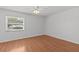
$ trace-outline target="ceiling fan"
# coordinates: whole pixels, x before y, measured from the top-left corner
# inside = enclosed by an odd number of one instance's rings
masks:
[[[35,6],[33,12],[33,14],[38,15],[40,13],[39,8],[39,6]]]

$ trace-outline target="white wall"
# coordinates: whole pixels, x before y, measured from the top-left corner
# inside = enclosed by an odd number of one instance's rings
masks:
[[[13,39],[24,38],[33,36],[42,35],[46,33],[48,35],[59,38],[65,40],[72,41],[70,42],[78,43],[79,45],[79,8],[75,8],[65,11],[62,12],[57,14],[52,15],[48,17],[47,16],[47,20],[45,17],[37,16],[35,16],[27,14],[23,14],[19,12],[16,12],[8,10],[0,9],[0,41],[15,40]],[[25,30],[20,32],[7,32],[5,29],[5,16],[15,16],[24,17],[25,19]],[[45,30],[46,28],[46,32]]]
[[[49,16],[46,21],[46,34],[52,36],[65,40],[72,41],[70,42],[78,43],[79,45],[79,8],[75,8],[65,11],[62,12],[54,15]]]
[[[38,16],[34,16],[27,14],[23,14],[21,13],[8,10],[0,9],[0,41],[14,40],[15,39],[27,37],[35,36],[44,34],[44,28],[43,30],[44,26],[43,27],[44,24],[44,17]],[[24,17],[25,19],[25,30],[24,31],[16,32],[7,32],[5,29],[5,22],[6,24],[5,20],[6,22],[5,16],[15,16]]]

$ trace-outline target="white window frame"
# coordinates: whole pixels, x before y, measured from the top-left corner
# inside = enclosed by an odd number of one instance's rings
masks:
[[[10,16],[6,16],[6,31],[24,31],[24,18],[22,17]],[[9,29],[8,25],[9,23],[8,22],[8,18],[12,18],[10,17],[15,18],[17,18],[18,21],[19,19],[23,20],[23,24],[22,22],[23,26],[22,24],[23,29]]]

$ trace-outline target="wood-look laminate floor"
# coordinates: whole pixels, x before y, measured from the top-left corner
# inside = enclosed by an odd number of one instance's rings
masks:
[[[1,43],[0,44],[0,52],[24,52],[22,51],[29,52],[74,52],[79,51],[79,45],[77,44],[76,44],[66,41],[59,39],[48,36],[44,35],[35,37],[31,38],[28,38],[17,40],[7,42]]]

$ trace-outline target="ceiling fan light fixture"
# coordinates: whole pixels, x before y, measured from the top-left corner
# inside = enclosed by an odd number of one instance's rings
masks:
[[[35,14],[39,14],[40,13],[39,10],[34,10],[33,13]]]
[[[36,6],[33,11],[33,15],[34,14],[38,15],[40,13],[39,8],[39,6]]]

